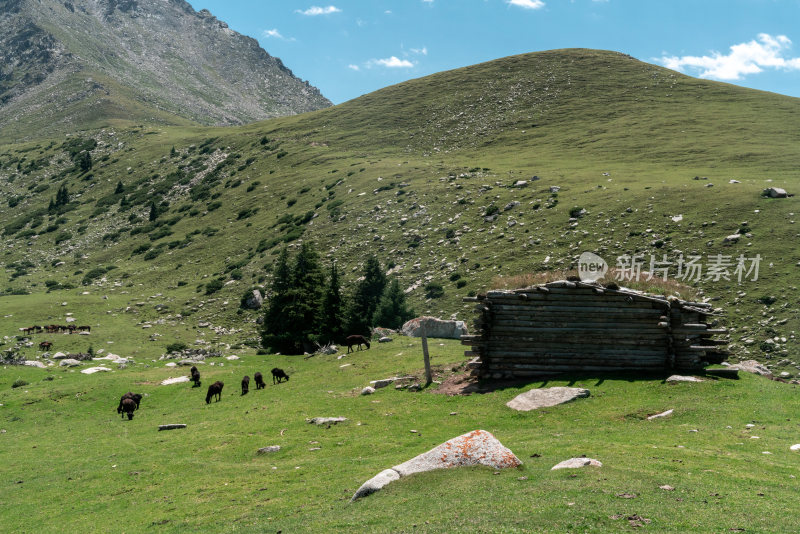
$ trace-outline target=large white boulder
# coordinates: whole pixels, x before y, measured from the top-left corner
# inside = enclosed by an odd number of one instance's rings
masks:
[[[407,336],[416,337],[422,337],[422,327],[424,324],[425,333],[426,337],[435,338],[440,338],[459,339],[463,335],[467,335],[468,331],[464,321],[450,320],[444,320],[432,317],[423,316],[410,320],[403,325],[402,329],[402,333]]]
[[[484,430],[475,430],[452,439],[438,446],[403,463],[383,471],[363,484],[356,492],[350,500],[355,500],[379,490],[387,484],[404,476],[433,470],[464,466],[484,465],[495,469],[515,467],[521,465],[521,461],[514,455],[512,451],[504,446],[490,433]]]

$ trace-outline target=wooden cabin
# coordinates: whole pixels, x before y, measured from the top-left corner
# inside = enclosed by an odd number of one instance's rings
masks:
[[[674,297],[654,296],[631,290],[606,288],[596,283],[560,281],[522,289],[490,291],[484,295],[463,299],[476,304],[477,317],[472,335],[461,336],[462,344],[472,347],[464,354],[475,359],[470,363],[474,375],[483,378],[545,377],[566,373],[661,372],[702,370],[709,363],[720,363],[726,359],[725,341],[712,339],[713,335],[726,333],[724,329],[710,327],[707,320],[716,314],[710,304],[684,301]]]

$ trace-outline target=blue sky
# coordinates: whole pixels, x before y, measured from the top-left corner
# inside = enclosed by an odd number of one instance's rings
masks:
[[[272,0],[188,0],[196,10],[206,9],[237,31],[256,39],[269,54],[279,57],[299,77],[317,87],[336,104],[405,80],[521,53],[574,47],[614,50],[694,76],[800,97],[800,0],[331,0],[319,1]]]

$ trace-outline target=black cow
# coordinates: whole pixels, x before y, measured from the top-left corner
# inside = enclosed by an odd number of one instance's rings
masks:
[[[359,350],[361,350],[361,345],[365,343],[367,351],[370,347],[370,343],[364,336],[360,335],[351,335],[346,338],[346,343],[348,347],[348,353],[352,351],[352,346],[357,345]]]
[[[141,394],[135,394],[131,392],[128,392],[122,396],[118,408],[118,414],[123,412],[123,404],[126,399],[131,399],[135,405],[134,409],[138,410],[140,402],[141,402],[142,396]]]
[[[271,371],[273,378],[273,384],[275,384],[277,378],[277,382],[280,383],[284,377],[287,382],[289,380],[289,376],[281,369],[277,368],[273,368]]]
[[[250,377],[246,374],[243,378],[241,383],[242,391],[241,395],[246,395],[249,391],[249,387]]]
[[[265,383],[264,383],[262,374],[260,372],[256,372],[254,375],[254,379],[256,384],[257,390],[265,388]]]
[[[133,420],[134,412],[138,407],[135,401],[131,398],[124,398],[120,404],[120,408],[119,412],[122,413],[122,418],[124,419],[126,413],[129,420]]]
[[[217,381],[209,386],[206,398],[206,403],[208,404],[213,396],[217,396],[217,402],[221,400],[221,392],[224,386],[223,382]]]
[[[192,366],[190,370],[191,375],[191,379],[194,383],[193,387],[201,387],[200,374],[196,366]]]

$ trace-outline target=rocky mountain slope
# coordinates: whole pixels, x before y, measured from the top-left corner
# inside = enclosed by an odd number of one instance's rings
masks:
[[[0,129],[7,138],[20,139],[28,135],[71,131],[105,125],[114,119],[150,123],[177,124],[232,125],[315,110],[331,105],[316,88],[294,76],[279,59],[271,56],[253,39],[234,32],[206,10],[197,12],[184,0],[3,0],[0,4]]]

